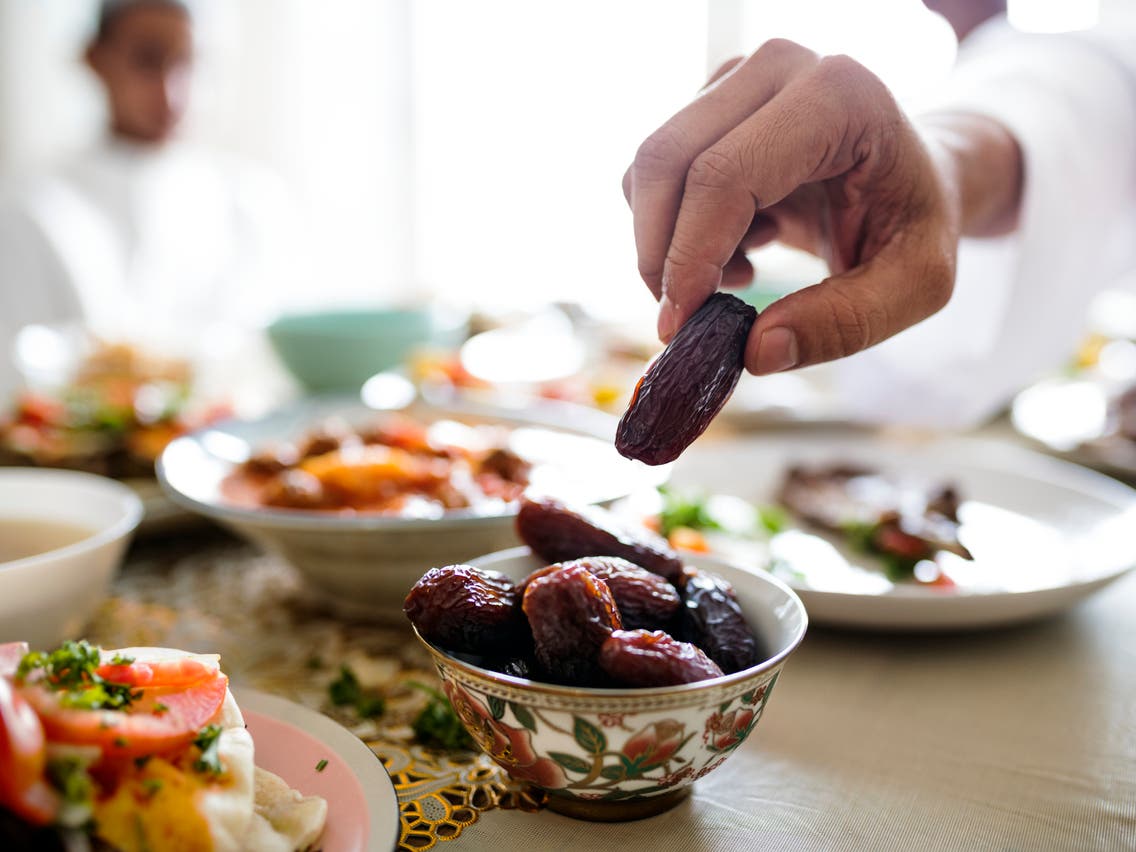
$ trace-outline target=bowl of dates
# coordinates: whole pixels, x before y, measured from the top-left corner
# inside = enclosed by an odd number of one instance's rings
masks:
[[[807,617],[801,601],[786,585],[766,573],[747,571],[705,555],[691,555],[666,577],[623,556],[579,556],[552,563],[526,546],[427,571],[410,592],[403,608],[434,661],[452,705],[476,744],[515,778],[545,789],[551,809],[576,818],[603,821],[638,819],[668,810],[689,795],[695,781],[720,766],[746,739],[760,719],[785,662],[806,633]]]

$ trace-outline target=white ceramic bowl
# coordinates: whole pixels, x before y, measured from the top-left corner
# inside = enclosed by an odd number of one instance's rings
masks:
[[[223,499],[219,488],[225,477],[255,449],[273,441],[296,439],[331,415],[357,425],[372,421],[379,413],[350,398],[313,398],[256,421],[231,421],[176,440],[164,451],[157,468],[159,480],[173,499],[190,510],[216,520],[269,551],[282,555],[304,575],[312,594],[342,612],[405,623],[401,608],[406,594],[427,568],[460,562],[518,543],[514,531],[515,504],[489,514],[456,510],[432,519],[373,514],[349,516],[324,512],[237,507]],[[597,412],[587,411],[587,430],[572,430],[570,420],[555,428],[513,412],[438,406],[419,403],[405,413],[427,421],[450,418],[472,423],[494,423],[515,427],[508,445],[534,464],[533,489],[579,503],[606,503],[663,481],[670,469],[649,468],[618,456],[608,436],[598,437],[595,427]]]
[[[91,534],[73,544],[22,559],[0,563],[0,642],[25,640],[34,648],[49,648],[66,638],[77,638],[107,592],[132,535],[143,515],[142,502],[130,488],[110,479],[80,472],[25,468],[1,468],[0,473],[0,519],[67,524],[91,530]]]
[[[599,821],[635,819],[663,812],[690,794],[692,783],[722,764],[739,747],[759,721],[787,658],[803,639],[808,621],[802,601],[785,584],[765,573],[747,571],[709,557],[689,555],[686,562],[722,576],[733,585],[746,618],[766,649],[766,658],[757,665],[734,674],[681,686],[635,689],[591,689],[541,683],[494,672],[458,659],[424,640],[454,707],[475,742],[513,777],[549,790],[549,807],[570,816]],[[472,565],[502,572],[516,581],[546,564],[525,548],[516,548],[472,560]]]

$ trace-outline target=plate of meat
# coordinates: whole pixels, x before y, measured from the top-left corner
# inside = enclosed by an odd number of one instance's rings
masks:
[[[645,517],[679,548],[708,552],[754,570],[768,570],[798,591],[814,624],[865,629],[917,631],[973,629],[1018,623],[1058,613],[1124,575],[1136,562],[1136,540],[1129,534],[1136,520],[1136,491],[1105,476],[1013,445],[990,441],[849,435],[824,432],[800,436],[757,436],[695,445],[676,463],[670,483],[660,495],[626,501],[620,509]]]

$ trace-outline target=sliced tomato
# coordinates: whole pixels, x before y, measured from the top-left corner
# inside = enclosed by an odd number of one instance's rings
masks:
[[[80,745],[98,745],[108,759],[135,757],[176,752],[190,743],[198,731],[214,718],[225,700],[228,678],[216,672],[212,677],[187,687],[153,687],[141,689],[141,697],[124,710],[89,710],[63,707],[57,694],[35,684],[22,687],[20,691],[40,715],[48,741]]]
[[[143,661],[139,660],[123,665],[116,665],[110,662],[104,663],[96,669],[96,673],[104,679],[113,683],[124,684],[135,688],[156,687],[188,687],[213,678],[219,673],[219,665],[214,661],[208,661],[192,657],[184,657],[175,659]]]
[[[29,651],[28,643],[24,642],[0,643],[0,677],[6,677],[11,678],[16,672],[20,662]]]
[[[60,402],[47,397],[28,393],[19,400],[18,409],[18,421],[32,425],[45,425],[62,423],[66,418],[66,406]]]
[[[45,758],[45,732],[33,709],[6,679],[0,677],[0,804],[20,816],[36,824],[45,825],[51,822],[59,806],[58,796],[48,786],[44,778]]]

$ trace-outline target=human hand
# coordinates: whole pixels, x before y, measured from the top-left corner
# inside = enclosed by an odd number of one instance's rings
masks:
[[[719,286],[748,284],[754,271],[743,253],[775,239],[826,259],[831,277],[782,298],[761,313],[746,342],[745,365],[752,373],[763,374],[840,358],[873,345],[922,320],[944,306],[952,293],[956,253],[965,215],[958,164],[949,147],[920,135],[876,76],[846,56],[821,57],[790,41],[772,40],[747,58],[727,62],[697,98],[644,141],[624,179],[624,191],[632,210],[640,274],[660,303],[658,332],[665,342]]]

